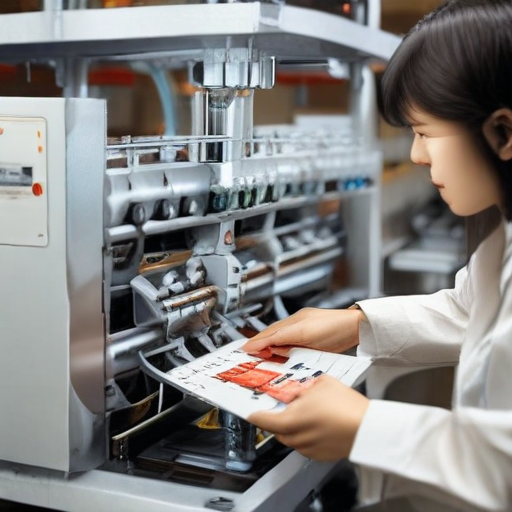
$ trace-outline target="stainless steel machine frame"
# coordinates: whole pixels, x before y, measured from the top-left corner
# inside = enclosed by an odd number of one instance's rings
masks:
[[[232,246],[228,233],[237,220],[286,208],[308,206],[308,197],[276,197],[274,202],[255,200],[247,210],[200,214],[198,203],[186,202],[188,218],[176,218],[166,206],[166,220],[136,220],[138,212],[120,214],[123,193],[116,189],[123,173],[108,169],[108,160],[118,149],[130,152],[132,142],[140,150],[145,141],[124,141],[118,146],[106,144],[106,110],[103,100],[0,98],[0,233],[0,410],[0,498],[67,511],[145,510],[159,512],[187,510],[290,511],[319,488],[336,466],[312,462],[293,452],[244,492],[190,486],[132,475],[129,462],[119,471],[105,463],[109,452],[108,411],[115,399],[115,376],[133,367],[138,349],[153,341],[153,331],[162,327],[146,317],[135,326],[130,339],[120,339],[108,330],[110,292],[117,286],[112,280],[113,245],[142,232],[148,235],[168,227],[218,226],[224,245]],[[244,4],[184,6],[120,10],[123,41],[97,29],[114,11],[69,12],[48,8],[46,12],[0,18],[0,27],[7,27],[0,45],[0,58],[56,60],[62,68],[67,95],[87,96],[83,77],[88,59],[122,54],[123,59],[162,58],[171,66],[184,61],[204,66],[201,83],[208,91],[267,87],[273,57],[316,53],[315,58],[349,56],[354,60],[374,54],[383,58],[382,44],[360,50],[338,40],[372,35],[392,50],[397,41],[360,24],[284,5]],[[345,223],[350,241],[346,255],[352,266],[351,288],[325,300],[320,306],[335,306],[360,295],[376,295],[380,289],[379,224],[379,161],[373,137],[357,138],[363,141],[359,152],[371,155],[363,174],[372,180],[363,190],[333,191],[332,198],[343,198]],[[239,151],[246,152],[251,119],[208,124],[203,116],[195,126],[207,127],[186,142],[193,173],[206,167],[212,180],[206,192],[231,189],[235,180],[255,176],[255,168]],[[356,82],[369,72],[353,64],[355,80],[353,114],[357,131],[364,130],[373,113],[368,75],[365,88]],[[236,324],[239,296],[232,296],[236,271],[232,268],[216,280],[222,281],[221,313]],[[203,253],[206,272],[218,274],[218,259],[231,263],[234,249],[220,245]],[[156,26],[154,38],[148,39],[143,19],[157,21],[163,13],[179,25],[178,35]],[[257,48],[233,67],[233,51],[225,45],[238,39],[243,52],[249,40]],[[196,17],[199,13],[211,16],[212,24],[207,35],[197,36]],[[326,31],[305,18],[305,13],[331,25],[334,35],[331,41],[321,39]],[[140,186],[143,209],[157,206],[145,180]],[[31,183],[17,182],[14,187],[1,176],[24,174]],[[197,49],[206,44],[225,49],[213,54]],[[77,15],[87,17],[78,34]],[[211,98],[197,112],[208,112]],[[35,30],[15,31],[23,24]],[[161,154],[172,141],[162,141]],[[317,42],[306,51],[303,42]],[[349,34],[339,36],[335,31],[341,28]],[[284,43],[279,36],[292,34]],[[291,286],[280,281],[283,291]],[[269,30],[275,37],[268,42]]]

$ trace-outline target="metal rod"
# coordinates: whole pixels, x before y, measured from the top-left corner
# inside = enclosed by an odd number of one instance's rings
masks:
[[[107,354],[114,359],[136,352],[145,346],[155,341],[158,341],[162,336],[162,331],[159,329],[148,330],[135,328],[116,335],[110,336]]]
[[[59,11],[63,10],[63,0],[43,0],[43,10],[48,11]]]
[[[217,297],[219,290],[219,288],[215,286],[209,286],[198,290],[184,294],[162,301],[163,306],[167,310],[175,309],[196,302],[211,298]]]
[[[163,331],[159,329],[150,330],[132,329],[119,334],[111,336],[106,351],[106,372],[107,378],[112,378],[117,375],[136,368],[139,366],[138,351],[150,344],[156,341],[163,339],[164,335]]]
[[[64,68],[64,87],[63,96],[67,98],[77,97],[78,98],[88,98],[88,72],[89,64],[86,59],[69,59],[65,61]]]

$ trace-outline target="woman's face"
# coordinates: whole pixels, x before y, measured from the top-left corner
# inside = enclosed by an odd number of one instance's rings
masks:
[[[442,198],[448,205],[454,214],[462,216],[469,216],[482,211],[493,205],[501,206],[502,201],[499,181],[491,165],[480,151],[471,133],[460,123],[442,120],[418,110],[413,110],[410,116],[414,139],[411,151],[411,159],[415,164],[429,166],[432,183],[439,189]]]

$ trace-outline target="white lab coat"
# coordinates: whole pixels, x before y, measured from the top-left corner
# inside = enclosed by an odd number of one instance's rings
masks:
[[[434,407],[380,400],[371,400],[349,457],[359,467],[362,498],[372,498],[369,491],[380,485],[384,497],[405,495],[413,496],[418,510],[464,510],[512,511],[512,223],[503,223],[480,245],[467,266],[457,274],[455,288],[438,292],[432,295],[393,297],[363,301],[359,304],[370,322],[361,324],[359,354],[373,357],[375,364],[432,366],[458,363],[452,411]]]

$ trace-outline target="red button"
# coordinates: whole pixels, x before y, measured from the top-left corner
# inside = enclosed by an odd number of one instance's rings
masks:
[[[32,186],[32,191],[35,196],[41,196],[43,193],[43,189],[41,184],[39,183],[34,183]]]

